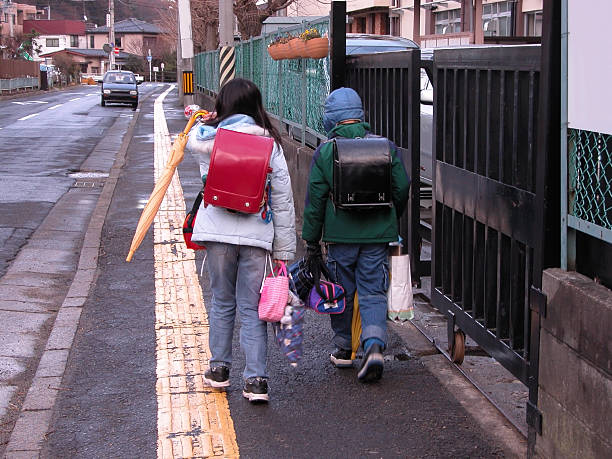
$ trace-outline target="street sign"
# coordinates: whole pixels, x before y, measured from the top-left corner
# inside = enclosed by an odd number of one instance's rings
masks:
[[[115,47],[114,50],[114,54],[116,55],[120,54],[118,53],[120,52],[118,47]]]
[[[105,43],[102,48],[106,53],[110,53],[112,49],[111,45],[107,43]]]
[[[163,71],[165,67],[165,64],[162,62],[160,65],[160,66],[162,70]]]
[[[155,66],[154,65],[153,70],[154,72],[158,72],[159,70],[159,68]]]
[[[150,62],[152,61],[152,56],[150,55],[147,56],[147,61]]]

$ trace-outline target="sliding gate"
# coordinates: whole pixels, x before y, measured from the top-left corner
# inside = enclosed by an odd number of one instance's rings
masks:
[[[529,386],[530,364],[537,368],[537,343],[530,343],[530,294],[533,278],[542,274],[533,272],[535,251],[539,250],[537,216],[544,211],[542,199],[536,199],[537,181],[545,174],[536,174],[537,154],[536,147],[540,61],[540,46],[505,47],[435,51],[434,57],[434,191],[432,282],[432,304],[448,317],[450,352],[456,361],[462,360],[465,332],[523,383]]]

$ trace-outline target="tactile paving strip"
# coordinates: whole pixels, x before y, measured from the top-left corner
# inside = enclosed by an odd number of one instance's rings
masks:
[[[154,222],[155,285],[156,289],[156,330],[158,426],[158,458],[238,457],[238,447],[225,393],[209,387],[203,383],[203,374],[208,365],[209,356],[208,337],[209,325],[196,268],[194,252],[185,247],[182,236],[182,226],[185,215],[185,204],[178,172],[174,176]],[[154,173],[156,182],[164,169],[170,152],[171,144],[162,104],[171,87],[156,99],[154,111],[155,139]]]

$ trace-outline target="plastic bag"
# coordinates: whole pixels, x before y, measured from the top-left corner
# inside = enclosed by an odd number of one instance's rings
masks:
[[[413,304],[413,297],[410,267],[410,260],[409,255],[395,255],[390,257],[390,286],[387,294],[388,298],[388,318],[395,321],[404,321],[413,319],[414,315]]]

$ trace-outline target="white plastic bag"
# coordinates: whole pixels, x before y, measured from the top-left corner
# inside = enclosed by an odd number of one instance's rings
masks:
[[[394,321],[403,321],[410,320],[414,317],[413,304],[413,296],[411,278],[409,255],[394,255],[389,257],[390,263],[390,286],[387,294],[388,298],[388,318]]]

